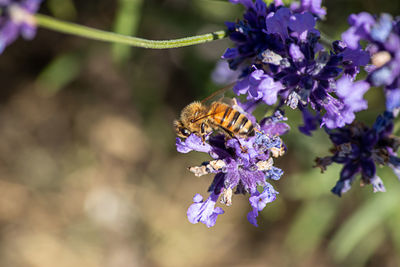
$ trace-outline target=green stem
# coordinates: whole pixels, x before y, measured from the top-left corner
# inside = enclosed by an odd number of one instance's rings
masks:
[[[222,30],[211,33],[189,37],[171,40],[150,40],[134,37],[127,36],[123,35],[96,29],[72,23],[63,21],[47,16],[40,14],[36,14],[35,16],[38,26],[68,34],[75,35],[95,40],[124,44],[136,47],[159,49],[175,48],[199,44],[221,39],[227,37],[226,31]]]

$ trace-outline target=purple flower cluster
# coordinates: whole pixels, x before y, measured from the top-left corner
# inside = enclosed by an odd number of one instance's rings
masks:
[[[285,104],[294,109],[298,108],[306,112],[310,107],[318,116],[312,121],[306,122],[304,133],[309,133],[313,128],[307,126],[316,122],[331,129],[342,127],[352,122],[355,117],[355,113],[368,107],[363,95],[369,88],[369,82],[353,82],[359,71],[359,67],[366,65],[369,61],[369,55],[358,46],[349,48],[344,42],[336,41],[332,44],[332,51],[325,51],[320,42],[320,32],[315,28],[317,17],[325,15],[325,10],[320,6],[322,1],[301,1],[301,5],[292,5],[292,9],[287,8],[276,2],[268,6],[261,0],[238,0],[230,2],[243,4],[247,8],[242,21],[226,23],[230,39],[234,42],[235,47],[227,49],[223,58],[228,60],[230,68],[234,70],[241,70],[241,75],[234,88],[236,94],[246,94],[248,99],[261,100],[270,106],[276,104],[280,107]]]
[[[299,3],[295,2],[291,4],[290,8],[297,13],[305,12],[307,11],[316,15],[319,17],[323,17],[326,15],[326,11],[321,5],[322,0],[304,0]]]
[[[321,172],[325,170],[327,166],[333,163],[343,164],[344,165],[340,174],[340,179],[331,191],[339,196],[349,190],[357,174],[361,174],[361,184],[372,184],[374,192],[385,191],[385,188],[381,179],[376,174],[376,165],[385,165],[391,167],[400,179],[400,159],[396,153],[400,145],[400,138],[396,137],[392,135],[393,127],[393,113],[389,112],[385,112],[384,114],[378,117],[372,128],[367,127],[362,124],[357,122],[342,128],[333,130],[327,129],[330,138],[334,145],[332,152],[334,155],[316,159],[317,166],[321,168]]]
[[[0,53],[2,53],[6,47],[16,40],[20,34],[24,39],[31,39],[35,36],[36,30],[36,23],[33,14],[37,12],[41,2],[41,0],[0,0]]]
[[[285,106],[302,111],[304,124],[298,128],[302,133],[309,135],[321,126],[333,142],[332,155],[316,159],[317,166],[323,171],[332,163],[343,164],[339,180],[331,191],[339,196],[349,190],[356,177],[361,176],[361,184],[372,184],[374,192],[386,191],[382,181],[376,173],[376,166],[390,166],[400,180],[400,159],[397,155],[400,139],[393,135],[394,120],[400,109],[400,17],[394,19],[386,13],[377,18],[367,13],[349,16],[350,28],[342,34],[342,39],[328,44],[321,39],[320,33],[316,28],[316,23],[327,14],[320,0],[302,0],[286,8],[281,0],[276,0],[268,6],[263,0],[229,0],[234,4],[242,4],[245,8],[243,19],[226,23],[228,34],[234,45],[226,50],[222,57],[228,64],[219,64],[212,79],[220,83],[227,83],[235,79],[233,90],[237,95],[247,96],[247,107],[264,103],[281,111]],[[185,153],[194,150],[209,153],[214,159],[189,169],[198,176],[215,172],[215,178],[209,189],[210,195],[205,201],[200,194],[195,196],[187,214],[190,222],[195,223],[202,222],[209,227],[214,225],[218,215],[225,213],[216,203],[219,198],[225,205],[231,205],[233,193],[250,193],[249,201],[252,208],[246,218],[257,227],[257,216],[267,203],[273,202],[278,194],[269,181],[279,179],[283,171],[273,166],[272,158],[283,154],[285,147],[279,136],[289,129],[287,124],[280,122],[284,117],[278,113],[256,125],[255,119],[248,115],[257,127],[256,136],[245,139],[233,138],[227,140],[223,135],[209,136],[206,144],[197,135],[191,135],[184,141],[177,139],[178,151]],[[369,108],[364,96],[370,87],[384,87],[386,98],[386,111],[378,117],[373,127],[368,127],[356,120],[356,113]],[[368,72],[367,78],[361,80],[356,79],[362,66]]]
[[[400,179],[400,160],[396,153],[400,144],[400,139],[392,135],[394,120],[400,106],[400,18],[393,19],[389,14],[382,14],[379,18],[364,12],[359,14],[354,14],[349,17],[350,28],[342,34],[342,38],[347,47],[351,49],[360,49],[360,41],[366,41],[366,50],[369,54],[372,64],[364,68],[368,73],[366,80],[355,82],[341,78],[336,82],[336,94],[351,106],[355,112],[367,108],[367,103],[361,96],[368,90],[369,86],[384,87],[386,99],[386,112],[378,117],[372,128],[367,127],[357,122],[336,130],[326,129],[334,146],[333,156],[322,158],[317,158],[317,165],[323,170],[333,162],[344,165],[338,182],[331,191],[339,196],[349,190],[357,174],[361,174],[361,184],[372,184],[374,191],[386,191],[382,181],[376,174],[376,165],[385,165],[391,167]],[[314,126],[311,119],[303,126],[306,130]],[[353,121],[354,117],[348,118],[341,116],[347,123]],[[346,94],[345,98],[342,93]]]
[[[283,155],[285,151],[285,146],[279,136],[289,130],[289,126],[281,121],[285,119],[278,110],[274,116],[263,119],[259,125],[255,124],[257,130],[254,136],[250,136],[246,138],[232,138],[226,139],[225,135],[218,135],[208,136],[204,144],[199,136],[193,134],[183,141],[178,138],[176,139],[177,150],[182,153],[187,153],[194,150],[207,153],[214,159],[199,166],[189,168],[196,176],[200,176],[212,173],[216,174],[213,181],[208,190],[210,193],[209,197],[204,201],[202,195],[196,194],[193,199],[194,203],[189,208],[187,214],[188,218],[191,223],[203,222],[208,228],[214,225],[218,215],[225,213],[220,207],[215,207],[216,203],[219,198],[222,203],[228,206],[232,204],[232,198],[233,194],[241,194],[250,193],[249,199],[252,210],[248,213],[247,218],[253,225],[257,226],[257,218],[259,211],[263,210],[267,203],[274,201],[278,193],[269,182],[273,180],[279,180],[284,171],[273,165],[273,158]],[[255,122],[255,120],[251,115],[247,114],[248,118]]]
[[[392,111],[400,107],[400,16],[394,19],[388,14],[382,14],[379,18],[375,17],[368,13],[363,12],[359,14],[352,14],[349,18],[349,23],[351,26],[347,31],[342,34],[342,39],[346,42],[349,47],[354,48],[359,47],[361,39],[368,42],[367,49],[371,57],[372,64],[365,69],[369,72],[367,80],[374,86],[383,86],[386,94],[386,106],[387,110]]]

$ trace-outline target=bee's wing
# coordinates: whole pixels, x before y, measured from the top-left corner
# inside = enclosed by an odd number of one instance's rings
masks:
[[[210,105],[211,103],[215,101],[222,102],[226,102],[225,97],[225,93],[232,89],[235,83],[232,83],[228,85],[220,89],[219,89],[206,98],[201,101],[202,104]],[[227,103],[229,104],[231,104],[232,103]]]
[[[232,86],[236,83],[232,83],[216,91],[212,94],[206,98],[201,101],[201,105],[202,104],[209,106],[214,102],[222,102],[228,104],[229,106],[233,106],[237,103],[235,98],[231,98],[225,97],[225,93],[229,91],[234,87]],[[219,113],[219,112],[215,113],[210,113],[196,117],[192,122],[195,122],[205,118],[213,116]]]

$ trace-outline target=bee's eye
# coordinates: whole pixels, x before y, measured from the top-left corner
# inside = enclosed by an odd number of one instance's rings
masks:
[[[190,130],[189,132],[186,128],[182,128],[181,131],[182,134],[187,137],[190,135]]]

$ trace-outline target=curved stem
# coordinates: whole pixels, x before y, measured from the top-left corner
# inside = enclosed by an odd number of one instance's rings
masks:
[[[175,48],[199,44],[221,39],[227,37],[226,31],[222,30],[211,33],[189,37],[171,40],[151,40],[123,35],[96,29],[73,23],[63,21],[41,14],[36,14],[35,18],[38,26],[60,32],[79,36],[95,40],[124,44],[137,47],[156,49],[162,49]]]

